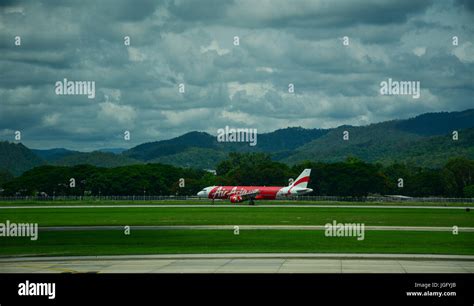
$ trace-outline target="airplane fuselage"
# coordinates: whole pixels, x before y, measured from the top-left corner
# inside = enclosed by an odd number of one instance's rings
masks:
[[[309,181],[311,169],[305,169],[295,181],[288,186],[210,186],[203,189],[197,194],[199,197],[203,197],[214,200],[215,199],[228,199],[232,203],[237,203],[249,200],[252,205],[253,200],[272,200],[285,197],[301,195],[313,192],[312,188],[306,188]]]
[[[276,199],[277,197],[284,187],[272,186],[216,186],[209,192],[208,199],[228,199],[233,196],[236,195],[242,196],[248,194],[258,191],[258,194],[254,198],[258,200],[263,199]]]
[[[206,197],[210,199],[215,199],[230,200],[230,202],[235,203],[241,202],[249,199],[256,200],[272,200],[286,197],[306,194],[312,192],[313,190],[309,188],[303,188],[288,186],[284,187],[278,186],[213,186],[204,188],[197,196]]]

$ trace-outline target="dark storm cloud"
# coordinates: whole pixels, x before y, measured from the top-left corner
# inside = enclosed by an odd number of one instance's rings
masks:
[[[217,23],[243,27],[299,27],[303,28],[311,26],[341,27],[356,24],[386,24],[404,22],[408,16],[419,13],[428,7],[433,2],[429,0],[413,1],[409,0],[395,1],[370,1],[366,0],[360,1],[306,1],[302,0],[294,1],[277,0],[256,2],[251,0],[239,1],[229,1],[209,0],[201,1],[186,0],[171,2],[169,9],[172,14],[186,22],[193,22],[197,21],[205,23],[213,22]]]
[[[143,142],[169,138],[193,130],[203,130],[213,133],[226,125],[257,128],[262,132],[290,126],[319,127],[333,127],[343,124],[363,124],[412,116],[423,112],[461,110],[472,107],[474,50],[471,1],[325,1],[242,0],[226,1],[215,0],[117,1],[91,1],[3,1],[0,7],[0,137],[11,141],[14,130],[21,130],[26,144],[33,147],[66,147],[83,150],[104,147],[126,147]],[[379,83],[387,78],[421,81],[421,99],[402,96],[380,96]],[[62,79],[96,81],[96,99],[89,99],[85,96],[57,96],[54,91],[55,82]],[[125,129],[132,132],[132,141],[125,142],[122,136]],[[14,46],[14,36],[21,36],[21,46]],[[288,83],[295,84],[295,93],[288,93]],[[130,36],[131,46],[124,46],[124,36]],[[350,46],[343,46],[343,36],[349,36]],[[233,46],[234,35],[239,37],[241,46]],[[185,84],[185,94],[177,92],[180,83]],[[452,36],[460,38],[457,47],[452,44]]]
[[[221,20],[225,19],[227,10],[232,7],[235,3],[235,1],[209,0],[203,0],[201,1],[168,1],[169,4],[168,9],[174,16],[179,18],[186,22],[201,21],[207,23],[213,20]]]
[[[464,8],[471,12],[471,13],[474,12],[474,2],[469,0],[456,0],[456,3],[460,5]]]

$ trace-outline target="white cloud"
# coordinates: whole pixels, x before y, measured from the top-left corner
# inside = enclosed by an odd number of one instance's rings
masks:
[[[257,67],[256,70],[258,72],[262,72],[273,73],[274,71],[275,70],[270,67]]]
[[[256,97],[260,97],[264,96],[267,92],[274,89],[273,85],[270,83],[247,83],[231,82],[226,85],[228,86],[229,98],[232,99],[237,92],[243,91],[247,94],[245,95]]]
[[[220,48],[218,42],[215,40],[213,40],[209,46],[205,47],[201,46],[200,51],[201,49],[201,53],[205,53],[207,52],[214,51],[220,56],[227,54],[231,51],[230,50],[222,48]]]
[[[121,97],[121,91],[118,89],[106,88],[102,88],[101,90],[104,94],[105,102],[114,101],[120,101]]]
[[[474,63],[474,46],[471,42],[467,42],[454,49],[452,53],[462,62],[465,63]]]
[[[60,114],[58,113],[54,113],[52,114],[48,114],[44,116],[43,117],[42,121],[44,126],[53,126],[57,124],[59,120],[60,116]]]
[[[111,102],[104,102],[99,104],[100,108],[101,108],[100,115],[98,119],[101,120],[101,116],[104,116],[108,118],[111,118],[121,123],[127,123],[133,121],[136,117],[136,112],[133,107],[126,105],[121,105],[115,104]]]
[[[179,111],[164,111],[160,112],[166,117],[166,123],[172,126],[186,126],[187,123],[191,121],[207,120],[212,111],[210,109],[202,108],[197,109],[191,109]]]
[[[426,47],[417,47],[413,49],[413,53],[419,57],[423,56],[426,52]]]
[[[221,113],[222,118],[227,122],[229,121],[241,124],[251,125],[256,124],[254,123],[259,120],[256,118],[252,115],[251,114],[238,111],[229,112],[224,110]]]
[[[16,6],[12,7],[6,7],[5,9],[5,13],[8,14],[13,14],[18,13],[24,15],[24,8],[20,6]]]
[[[138,49],[133,47],[128,47],[127,50],[128,50],[129,60],[131,60],[133,62],[141,62],[145,60],[147,56]]]

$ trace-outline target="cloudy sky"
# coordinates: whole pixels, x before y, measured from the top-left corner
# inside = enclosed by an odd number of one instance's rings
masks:
[[[325,128],[346,124],[361,125],[436,111],[457,111],[474,107],[474,1],[440,1],[313,0],[309,1],[255,0],[75,1],[2,1],[0,11],[0,139],[14,141],[14,131],[21,131],[23,144],[33,148],[65,147],[70,149],[87,150],[109,147],[128,147],[145,142],[171,138],[193,130],[207,131],[212,134],[224,126],[257,128],[260,133],[290,126]],[[402,81],[421,81],[421,97],[415,100],[410,96],[381,96],[379,83],[389,78]],[[76,81],[95,81],[95,99],[82,95],[55,95],[55,82],[65,79]],[[123,140],[125,130],[131,131],[131,141]],[[130,46],[124,44],[124,36],[130,37]],[[288,91],[289,83],[294,84],[294,94]],[[185,93],[179,93],[179,84],[184,84]],[[21,44],[15,45],[15,36],[20,36]],[[344,45],[344,36],[349,37],[349,45]],[[458,37],[458,44],[453,46],[453,36]],[[238,35],[239,45],[233,44]]]

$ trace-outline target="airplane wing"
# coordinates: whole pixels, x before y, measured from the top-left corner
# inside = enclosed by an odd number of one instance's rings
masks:
[[[252,199],[256,197],[256,196],[261,192],[257,189],[254,190],[247,193],[239,195],[241,196],[243,200]]]

